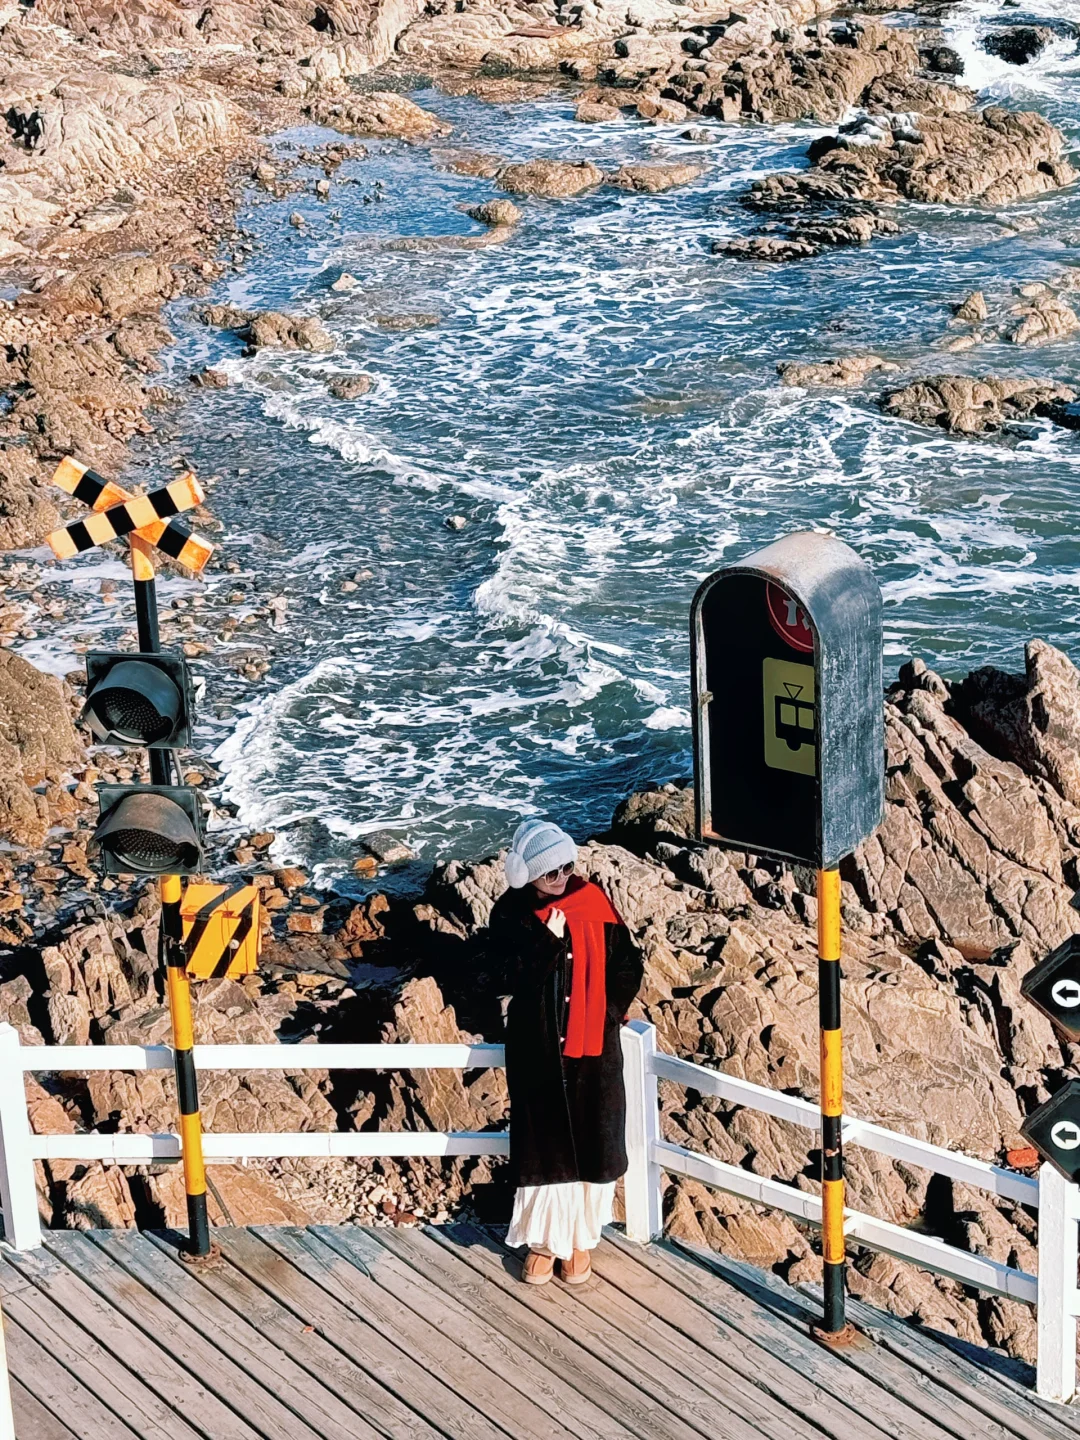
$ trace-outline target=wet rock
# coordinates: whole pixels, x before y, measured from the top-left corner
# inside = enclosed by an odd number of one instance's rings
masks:
[[[346,400],[351,400],[359,398],[369,393],[373,386],[373,380],[370,375],[360,374],[361,375],[341,376],[332,379],[328,384],[328,392],[337,399]]]
[[[395,864],[415,858],[414,853],[408,844],[398,836],[386,831],[377,831],[363,836],[361,842],[366,850],[382,864]]]
[[[886,414],[921,424],[938,426],[952,433],[978,435],[998,431],[1008,421],[1043,413],[1045,408],[1058,401],[1073,402],[1078,398],[1076,392],[1068,386],[1025,378],[973,377],[946,374],[924,378],[883,394],[879,403]]]
[[[957,51],[947,45],[939,44],[920,50],[920,56],[927,70],[943,75],[958,77],[964,74],[964,61]]]
[[[605,183],[622,189],[651,194],[659,193],[675,187],[691,183],[705,173],[705,167],[688,163],[667,164],[630,164],[622,166],[618,171],[605,175]]]
[[[1014,344],[1031,347],[1042,345],[1064,338],[1080,330],[1080,318],[1069,304],[1059,296],[1050,294],[1038,297],[1032,305],[1017,307],[1013,310],[1020,318],[1007,337]]]
[[[603,173],[597,166],[587,161],[572,162],[547,159],[537,159],[517,164],[506,165],[498,172],[497,181],[500,188],[516,194],[553,198],[563,198],[575,195],[600,184],[604,178]]]
[[[471,151],[443,152],[440,158],[448,169],[457,174],[477,178],[493,179],[507,163],[503,158],[493,154]]]
[[[359,283],[356,278],[348,272],[342,272],[331,284],[330,289],[336,292],[347,292],[356,288]]]
[[[1055,38],[1055,31],[1048,26],[1030,25],[996,27],[983,37],[980,43],[986,52],[1015,65],[1024,64],[1037,57]]]
[[[509,200],[492,200],[468,208],[466,212],[472,219],[489,226],[514,226],[522,219],[522,211]]]
[[[336,348],[333,338],[317,318],[308,316],[292,316],[279,312],[264,312],[255,315],[239,328],[239,334],[247,343],[247,350],[249,354],[265,347],[301,350],[318,353],[328,353]]]
[[[436,328],[441,322],[441,316],[432,312],[416,312],[393,315],[378,315],[373,317],[374,321],[381,329],[398,332],[405,332],[419,329]]]
[[[574,119],[580,123],[590,124],[603,123],[620,120],[622,118],[620,110],[617,106],[586,101],[582,101],[576,108]]]
[[[966,323],[978,323],[984,321],[988,318],[988,309],[983,291],[973,291],[954,308],[954,314],[957,319]]]
[[[229,382],[227,374],[223,371],[206,366],[204,369],[191,375],[191,382],[200,388],[217,389],[228,388]]]
[[[778,363],[777,371],[784,385],[809,387],[814,386],[830,386],[847,387],[861,385],[872,372],[898,370],[898,366],[875,355],[846,356],[838,360],[814,363],[806,363],[791,361]]]
[[[447,134],[451,127],[404,96],[391,91],[375,91],[364,94],[353,94],[343,97],[321,96],[306,106],[306,112],[314,123],[359,135],[395,138],[412,141],[426,140]]]

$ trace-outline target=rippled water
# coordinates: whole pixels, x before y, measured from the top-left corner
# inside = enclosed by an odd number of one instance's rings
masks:
[[[251,266],[219,298],[320,314],[342,347],[333,357],[270,352],[242,359],[238,342],[182,320],[172,365],[223,364],[232,388],[204,394],[183,421],[182,447],[203,473],[222,473],[213,498],[235,554],[291,602],[275,666],[233,730],[217,729],[230,797],[247,823],[279,832],[278,850],[340,875],[363,832],[386,827],[409,837],[424,859],[482,853],[502,842],[521,814],[538,808],[580,831],[606,823],[616,802],[642,781],[689,771],[687,611],[696,584],[720,563],[799,525],[829,526],[859,549],[878,574],[886,597],[887,662],[914,652],[950,674],[987,661],[1016,665],[1031,634],[1080,651],[1080,436],[1034,424],[1026,437],[971,442],[881,418],[867,393],[782,389],[775,362],[872,350],[920,368],[1080,377],[1075,345],[1029,353],[998,344],[953,357],[940,350],[951,303],[978,286],[994,301],[1080,260],[1080,193],[1075,189],[1011,207],[1038,227],[1017,236],[983,210],[904,207],[901,236],[790,267],[747,266],[708,253],[711,239],[751,228],[736,198],[754,176],[800,164],[814,127],[713,126],[716,144],[700,148],[678,138],[682,126],[575,125],[568,100],[495,107],[425,91],[415,98],[454,123],[452,142],[509,156],[587,156],[602,164],[699,156],[710,168],[696,185],[654,198],[604,190],[566,202],[525,202],[526,219],[509,243],[480,250],[406,254],[388,247],[393,236],[478,232],[458,207],[494,194],[489,182],[446,174],[424,148],[382,143],[341,171],[328,206],[311,195],[254,199],[245,221],[262,243]],[[1080,141],[1080,61],[1068,42],[1019,70],[976,48],[988,19],[1011,12],[981,1],[959,7],[946,30],[968,61],[968,80],[1011,105],[1036,105]],[[342,371],[371,373],[376,387],[358,402],[331,399],[325,375]],[[439,327],[395,334],[378,328],[374,314],[437,311]],[[343,269],[361,281],[348,295],[328,288]],[[344,593],[341,583],[365,567],[375,577]],[[1056,0],[1038,13],[1069,15],[1075,0]],[[310,222],[302,234],[285,222],[295,208]]]

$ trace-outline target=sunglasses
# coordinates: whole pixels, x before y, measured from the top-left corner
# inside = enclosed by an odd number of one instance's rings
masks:
[[[562,866],[545,873],[543,879],[550,883],[555,881],[562,876],[568,876],[573,873],[575,866],[575,862],[568,862]]]

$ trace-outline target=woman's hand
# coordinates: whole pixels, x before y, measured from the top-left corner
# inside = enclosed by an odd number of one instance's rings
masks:
[[[561,939],[564,937],[566,929],[566,917],[564,912],[557,908],[553,908],[546,923],[547,927],[557,938]]]

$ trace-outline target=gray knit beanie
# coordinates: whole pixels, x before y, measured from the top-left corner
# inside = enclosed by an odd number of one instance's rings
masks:
[[[534,817],[523,821],[515,831],[510,849],[505,860],[505,875],[510,886],[517,889],[566,864],[576,862],[577,848],[572,838],[555,824]]]

